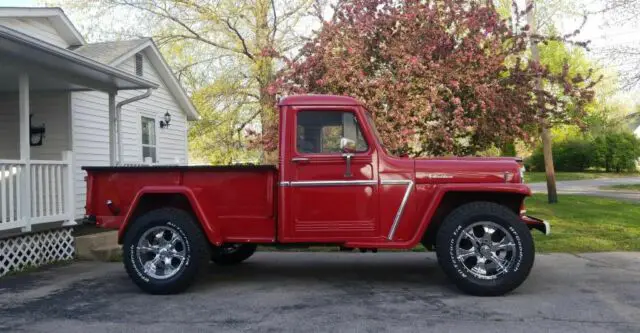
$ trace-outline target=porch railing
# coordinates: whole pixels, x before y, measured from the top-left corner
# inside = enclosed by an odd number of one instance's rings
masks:
[[[64,152],[61,160],[57,161],[33,160],[28,161],[14,160],[0,160],[0,231],[18,228],[22,228],[23,231],[30,231],[33,225],[55,222],[61,222],[65,225],[74,224],[73,156],[71,152]]]

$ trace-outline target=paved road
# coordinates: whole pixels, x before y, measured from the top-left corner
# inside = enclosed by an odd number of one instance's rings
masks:
[[[83,262],[0,279],[0,332],[239,332],[428,332],[640,332],[640,253],[589,254],[578,256],[566,254],[539,255],[531,276],[525,284],[507,297],[483,298],[462,295],[449,284],[438,267],[432,253],[383,253],[373,254],[339,253],[278,253],[262,252],[236,268],[211,266],[204,280],[184,294],[169,296],[152,296],[141,293],[128,279],[121,264]]]
[[[623,178],[615,178],[601,179],[566,181],[558,181],[557,184],[558,192],[566,194],[576,194],[597,196],[606,197],[636,201],[640,201],[640,192],[628,191],[619,191],[603,190],[599,187],[620,184],[640,184],[640,177],[625,177]],[[531,183],[529,185],[533,192],[542,193],[547,193],[546,183],[542,182],[540,183]]]

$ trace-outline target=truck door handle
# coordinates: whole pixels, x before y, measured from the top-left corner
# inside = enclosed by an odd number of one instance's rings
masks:
[[[345,172],[344,177],[351,177],[353,176],[351,170],[351,159],[353,156],[353,154],[351,153],[346,153],[342,154],[342,157],[346,159],[346,168]]]
[[[309,158],[303,157],[295,157],[290,160],[295,163],[304,162],[308,162],[309,160]]]

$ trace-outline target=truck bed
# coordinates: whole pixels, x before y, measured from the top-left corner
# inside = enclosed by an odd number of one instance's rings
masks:
[[[204,224],[218,228],[225,242],[240,241],[274,242],[276,226],[275,222],[277,171],[274,165],[234,165],[230,166],[156,166],[82,167],[87,173],[87,201],[86,205],[88,218],[94,220],[99,227],[119,229],[132,205],[139,208],[144,201],[144,205],[161,206],[167,198],[161,193],[183,193],[171,199],[197,205],[194,209],[199,216],[204,217]]]

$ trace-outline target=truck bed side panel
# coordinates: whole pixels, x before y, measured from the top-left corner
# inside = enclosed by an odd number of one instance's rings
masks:
[[[216,172],[188,172],[184,174],[183,185],[192,190],[201,206],[205,216],[215,217],[216,228],[220,230],[223,240],[229,242],[275,242],[275,195],[276,173],[268,170],[250,171],[231,170]]]
[[[274,167],[231,167],[89,167],[85,169],[88,173],[87,215],[94,216],[98,225],[107,228],[117,229],[130,222],[124,220],[130,210],[135,210],[132,204],[137,195],[144,196],[145,191],[151,191],[155,188],[187,188],[194,196],[202,213],[211,225],[212,229],[219,233],[216,238],[228,242],[274,242],[276,233],[275,216],[277,173]]]

